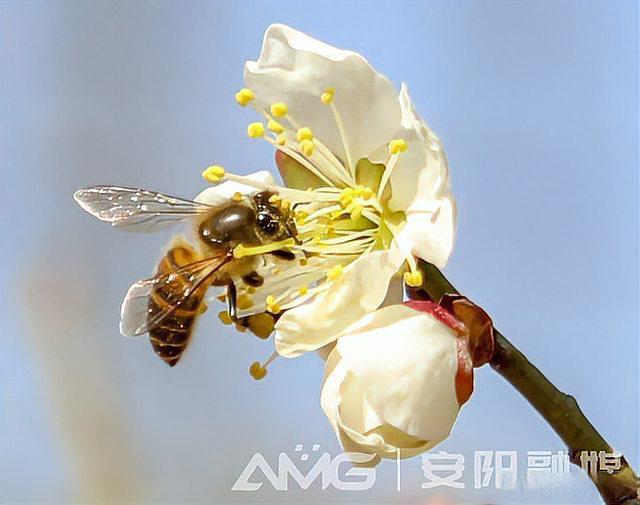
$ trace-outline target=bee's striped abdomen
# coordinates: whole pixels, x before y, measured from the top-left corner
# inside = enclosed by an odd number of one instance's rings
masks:
[[[150,341],[156,354],[171,366],[175,365],[180,359],[188,344],[198,311],[208,287],[208,283],[199,286],[176,308],[158,325],[149,330]],[[160,311],[176,305],[177,300],[181,300],[183,291],[190,285],[185,274],[176,273],[180,268],[197,261],[201,258],[189,244],[182,242],[168,251],[158,264],[157,274],[162,275],[175,273],[175,277],[170,282],[159,284],[153,288],[148,304],[149,314],[149,320]]]

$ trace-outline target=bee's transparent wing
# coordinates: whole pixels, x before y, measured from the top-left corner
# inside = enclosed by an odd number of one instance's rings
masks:
[[[190,301],[195,294],[207,289],[212,276],[216,271],[232,258],[229,254],[221,253],[220,255],[191,263],[180,268],[170,273],[159,274],[151,278],[136,282],[129,289],[122,304],[121,310],[120,333],[125,336],[139,336],[148,332],[159,325],[177,309],[190,306]]]
[[[94,186],[79,190],[74,194],[74,198],[84,210],[101,220],[112,224],[112,226],[135,232],[152,232],[164,229],[184,220],[190,219],[213,208],[209,205],[179,198],[148,190],[113,186]]]

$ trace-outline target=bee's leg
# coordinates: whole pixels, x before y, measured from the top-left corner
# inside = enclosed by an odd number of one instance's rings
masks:
[[[246,285],[254,287],[258,287],[262,286],[264,282],[264,278],[259,274],[255,270],[241,277],[243,281]]]
[[[234,282],[230,279],[227,284],[227,296],[228,312],[232,320],[235,321],[237,317],[236,288]]]
[[[293,261],[296,257],[294,253],[290,251],[284,250],[276,250],[269,253],[278,258],[289,261]]]

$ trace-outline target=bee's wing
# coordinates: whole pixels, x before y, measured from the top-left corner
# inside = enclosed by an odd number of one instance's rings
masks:
[[[84,210],[101,220],[128,231],[145,232],[151,232],[161,230],[181,221],[192,218],[200,214],[211,210],[212,206],[183,199],[148,190],[113,186],[94,186],[79,190],[74,194],[74,198]]]
[[[158,326],[169,316],[186,302],[201,288],[206,289],[213,274],[217,271],[233,257],[223,252],[218,256],[197,261],[184,266],[170,273],[158,274],[152,278],[138,281],[131,286],[125,296],[121,309],[120,332],[125,336],[138,336],[146,333]],[[154,304],[156,310],[150,310],[149,302],[152,296],[162,296],[162,307]]]

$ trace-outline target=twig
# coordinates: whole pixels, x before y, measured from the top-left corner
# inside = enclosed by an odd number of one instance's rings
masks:
[[[495,350],[490,361],[490,366],[520,392],[523,396],[544,418],[568,447],[572,463],[581,466],[580,454],[592,452],[612,454],[613,450],[585,416],[574,397],[559,390],[512,344],[500,332],[495,330]],[[599,468],[588,472],[606,504],[633,505],[640,505],[640,481],[625,459],[620,457],[620,469],[611,474]],[[426,294],[434,301],[439,301],[444,294],[455,294],[459,293],[436,266],[420,260],[419,265],[425,282],[421,289],[410,292],[410,296],[417,298]]]

